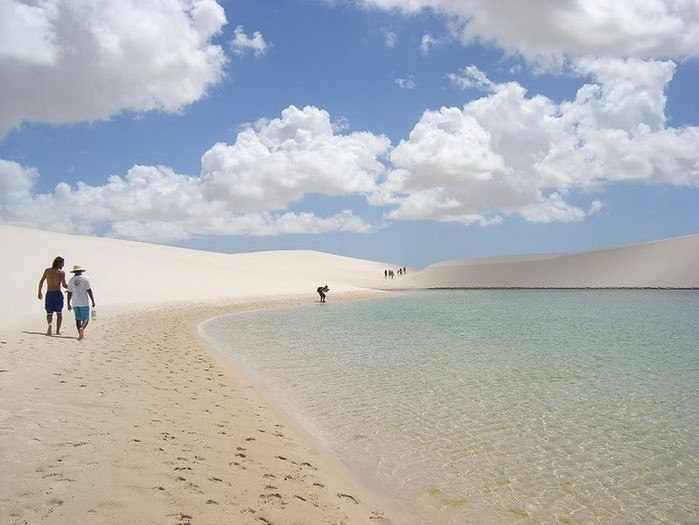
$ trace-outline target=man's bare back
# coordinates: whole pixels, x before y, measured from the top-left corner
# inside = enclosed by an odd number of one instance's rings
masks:
[[[50,268],[46,268],[45,270],[39,286],[39,294],[41,294],[41,288],[44,281],[46,281],[47,285],[47,291],[60,291],[62,286],[67,289],[67,285],[65,281],[65,273],[62,269]]]

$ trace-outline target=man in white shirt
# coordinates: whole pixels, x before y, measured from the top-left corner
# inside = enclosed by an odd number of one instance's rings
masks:
[[[75,275],[68,281],[67,298],[67,306],[68,310],[73,309],[75,314],[76,326],[78,330],[78,340],[84,339],[84,331],[89,322],[90,316],[90,303],[94,309],[95,303],[93,293],[88,279],[82,275],[85,271],[80,265],[75,265],[71,271]]]

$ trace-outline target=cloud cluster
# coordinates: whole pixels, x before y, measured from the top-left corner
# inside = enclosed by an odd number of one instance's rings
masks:
[[[139,0],[103,0],[96,2],[69,0],[50,0],[29,3],[18,0],[0,0],[0,88],[3,104],[0,113],[0,137],[25,121],[64,123],[105,119],[125,111],[141,112],[153,110],[177,112],[201,98],[209,87],[221,79],[226,59],[223,49],[210,40],[219,33],[226,22],[224,10],[213,0],[143,2]]]
[[[388,138],[363,132],[344,135],[337,133],[327,112],[313,107],[301,109],[291,106],[282,112],[281,119],[261,120],[240,133],[234,145],[217,144],[202,156],[202,187],[207,198],[223,198],[235,209],[245,212],[284,208],[311,192],[334,196],[370,193],[385,168],[378,158],[387,152],[390,142]]]
[[[575,99],[558,104],[543,95],[528,96],[519,83],[494,84],[481,72],[472,66],[450,76],[456,86],[486,88],[490,93],[459,108],[454,107],[425,112],[407,139],[393,149],[390,159],[394,167],[376,203],[395,206],[388,216],[393,219],[454,221],[483,224],[500,222],[504,216],[517,215],[534,222],[574,221],[584,219],[588,213],[566,202],[566,196],[572,192],[588,192],[603,189],[608,183],[629,181],[692,186],[699,186],[699,127],[666,128],[664,88],[675,72],[672,62],[648,62],[635,59],[621,60],[599,60],[579,59],[576,67],[595,81],[580,88]],[[600,203],[595,200],[590,203],[589,212],[599,211]]]
[[[314,195],[361,200],[380,209],[387,220],[424,220],[486,225],[517,217],[533,222],[578,222],[605,205],[592,195],[620,181],[699,187],[699,126],[669,127],[665,113],[665,93],[677,65],[657,57],[680,58],[697,54],[699,8],[694,0],[618,2],[609,1],[544,3],[532,0],[356,0],[361,4],[408,11],[429,8],[448,14],[463,41],[485,40],[539,63],[566,63],[567,72],[587,81],[570,100],[556,101],[540,94],[529,94],[519,82],[496,83],[474,65],[446,74],[454,89],[480,90],[481,96],[460,106],[425,111],[408,137],[393,145],[387,137],[369,132],[348,132],[322,108],[288,106],[278,118],[260,120],[244,126],[233,143],[218,143],[202,154],[200,174],[180,174],[166,166],[133,166],[124,176],[113,176],[101,185],[60,183],[51,194],[36,194],[37,169],[0,159],[0,222],[163,242],[199,235],[271,235],[340,231],[363,232],[376,228],[355,212],[343,209],[323,218],[303,209],[305,199]],[[227,56],[212,40],[226,22],[223,10],[214,0],[165,0],[156,3],[133,0],[47,0],[40,3],[0,0],[0,92],[4,100],[0,114],[0,134],[28,120],[61,123],[105,118],[123,111],[178,111],[204,96],[208,88],[220,80]],[[259,32],[249,37],[240,26],[233,31],[232,52],[263,55],[270,46]],[[395,82],[406,90],[416,87],[411,76]],[[425,53],[437,41],[431,37],[423,41]],[[395,35],[387,33],[386,46],[395,45]],[[49,223],[47,217],[62,217],[60,224]]]
[[[443,13],[453,19],[452,27],[464,43],[479,41],[492,43],[508,52],[520,55],[533,61],[546,61],[565,55],[619,56],[640,58],[679,59],[699,56],[699,4],[694,0],[636,0],[627,2],[612,0],[544,2],[533,0],[356,0],[357,4],[380,9],[397,9],[413,13],[426,8]]]
[[[278,119],[258,121],[239,133],[235,144],[217,143],[202,156],[202,172],[197,176],[182,175],[165,166],[133,166],[124,177],[113,176],[102,186],[59,184],[52,194],[33,195],[32,188],[37,176],[36,170],[8,161],[0,161],[0,221],[93,234],[102,228],[107,235],[160,242],[183,239],[195,235],[272,235],[334,231],[367,232],[373,227],[349,211],[343,210],[329,217],[318,217],[308,212],[292,213],[288,209],[310,192],[334,196],[364,195],[372,192],[386,171],[379,159],[387,154],[390,144],[389,138],[365,132],[344,134],[332,123],[327,112],[313,107],[299,108],[290,105]],[[53,224],[53,217],[61,217],[60,224]]]
[[[10,222],[35,222],[61,215],[65,229],[87,232],[108,223],[110,235],[164,241],[209,234],[268,235],[339,230],[361,232],[373,227],[348,210],[323,219],[311,213],[291,213],[289,209],[309,194],[364,197],[369,204],[386,209],[386,219],[448,221],[487,226],[515,215],[532,222],[577,222],[604,206],[599,200],[588,196],[584,209],[569,202],[570,195],[582,196],[602,190],[611,183],[632,181],[699,187],[699,127],[673,128],[666,126],[664,89],[675,71],[672,62],[648,62],[635,59],[595,61],[580,58],[575,65],[593,80],[579,89],[575,99],[558,103],[542,95],[529,96],[518,82],[495,84],[473,66],[450,75],[455,86],[485,89],[485,95],[462,106],[426,111],[406,139],[393,147],[387,137],[365,132],[343,133],[343,127],[334,124],[326,111],[313,107],[285,109],[279,118],[252,123],[240,132],[234,144],[218,143],[203,154],[199,176],[180,175],[165,167],[134,166],[124,177],[112,177],[102,186],[59,184],[52,195],[33,195],[31,189],[37,172],[9,162],[0,163],[1,219]]]

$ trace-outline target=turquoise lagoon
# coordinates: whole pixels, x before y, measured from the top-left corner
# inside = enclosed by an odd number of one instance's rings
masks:
[[[699,291],[587,290],[440,290],[397,294],[389,299],[329,303],[237,314],[209,320],[201,326],[202,333],[216,349],[270,396],[271,400],[363,480],[398,505],[418,523],[698,523],[699,514]]]

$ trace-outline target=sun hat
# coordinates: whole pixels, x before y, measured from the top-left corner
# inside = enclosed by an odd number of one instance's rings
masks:
[[[72,271],[71,269],[70,273],[76,273],[82,272],[86,271],[79,265],[74,265]]]

